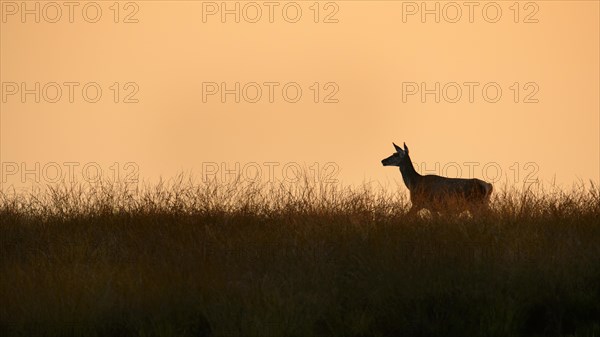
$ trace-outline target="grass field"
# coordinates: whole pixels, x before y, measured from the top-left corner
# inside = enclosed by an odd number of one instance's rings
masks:
[[[105,182],[97,185],[63,184],[36,193],[18,194],[5,190],[0,197],[0,336],[447,336],[600,336],[600,188],[596,185],[580,185],[567,192],[551,188],[544,191],[498,191],[493,194],[492,213],[482,217],[434,217],[424,214],[414,219],[405,216],[409,202],[394,190],[368,185],[349,187],[305,182],[300,184],[194,183],[180,177],[167,182],[135,188],[122,184]]]

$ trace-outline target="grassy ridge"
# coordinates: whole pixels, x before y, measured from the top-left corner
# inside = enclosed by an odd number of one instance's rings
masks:
[[[0,194],[0,335],[165,336],[600,336],[600,190],[597,185],[576,188],[569,192],[495,192],[492,213],[484,217],[405,217],[408,202],[395,192],[367,185],[352,188],[307,182],[292,185],[235,183],[225,184],[196,184],[181,178],[140,188],[109,182],[93,185],[63,184],[32,195]]]

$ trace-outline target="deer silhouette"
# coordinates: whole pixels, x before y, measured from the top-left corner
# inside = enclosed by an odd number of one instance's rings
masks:
[[[449,178],[436,175],[421,175],[415,169],[409,155],[409,150],[404,142],[404,149],[393,143],[396,152],[387,158],[381,161],[384,166],[398,166],[404,182],[410,193],[411,207],[408,214],[413,215],[422,209],[428,209],[432,214],[437,213],[453,213],[457,214],[467,210],[472,214],[483,211],[487,211],[489,207],[489,201],[493,188],[492,184],[486,182],[478,179]]]

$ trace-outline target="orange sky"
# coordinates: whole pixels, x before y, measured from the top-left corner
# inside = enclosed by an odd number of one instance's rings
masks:
[[[379,161],[393,152],[391,142],[406,142],[419,172],[482,178],[499,184],[522,185],[525,178],[569,184],[580,179],[599,181],[599,111],[599,1],[541,1],[515,6],[513,1],[477,2],[470,19],[469,8],[459,1],[460,17],[454,3],[439,2],[439,24],[433,12],[421,18],[422,9],[432,10],[437,2],[427,2],[428,8],[420,8],[422,2],[362,1],[320,2],[309,1],[279,2],[271,7],[263,2],[240,2],[240,23],[233,12],[221,18],[221,2],[161,1],[119,2],[118,13],[113,1],[99,1],[84,8],[85,1],[70,8],[58,2],[61,14],[48,2],[27,2],[25,17],[20,2],[2,1],[0,68],[2,86],[0,147],[4,187],[37,179],[42,183],[51,181],[57,170],[83,176],[83,167],[101,168],[105,177],[137,170],[141,178],[169,177],[182,170],[194,172],[198,176],[236,166],[252,177],[259,169],[263,178],[285,175],[295,162],[352,185],[369,179],[384,184],[401,180],[398,170],[382,167]],[[235,103],[235,94],[209,94],[223,82],[230,91],[239,82],[240,103]],[[439,104],[433,93],[421,97],[421,83],[430,91],[439,83]],[[40,83],[38,104],[34,93],[22,95],[22,83],[35,93],[35,82]],[[96,103],[85,102],[94,99],[96,83],[103,93]],[[236,2],[228,1],[226,9],[234,9]],[[88,82],[87,95],[81,90]],[[495,99],[497,86],[502,94]],[[40,22],[36,23],[36,3]],[[63,96],[55,98],[59,87]]]

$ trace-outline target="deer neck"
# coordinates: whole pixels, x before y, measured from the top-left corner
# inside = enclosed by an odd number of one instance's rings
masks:
[[[416,172],[411,160],[408,156],[402,162],[399,168],[405,184],[410,191],[415,188],[421,176],[420,174]]]

